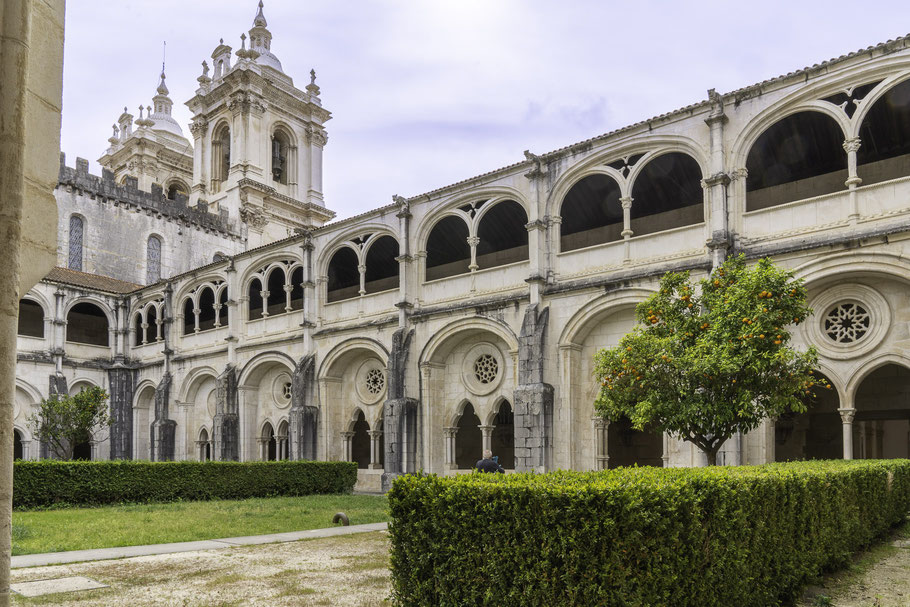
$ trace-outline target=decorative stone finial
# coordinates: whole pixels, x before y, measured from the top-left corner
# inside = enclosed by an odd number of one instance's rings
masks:
[[[260,0],[258,4],[258,11],[254,19],[253,27],[267,27],[267,22],[264,16],[263,11],[263,4],[262,0]]]
[[[208,77],[209,67],[205,59],[202,63],[202,65],[203,71],[202,76],[207,78]]]
[[[169,94],[169,91],[166,86],[165,81],[166,77],[164,63],[162,65],[162,70],[160,76],[160,81],[158,86],[156,90],[159,95],[163,95],[165,96]]]
[[[311,84],[314,85],[316,84],[316,74],[315,69],[311,69],[310,73],[311,79]]]
[[[318,97],[320,93],[320,89],[316,82],[316,74],[315,69],[311,69],[310,73],[311,81],[306,87],[306,90],[314,97]]]

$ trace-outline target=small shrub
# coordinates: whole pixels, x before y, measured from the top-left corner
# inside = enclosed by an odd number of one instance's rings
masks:
[[[356,463],[303,461],[259,462],[157,462],[138,461],[71,462],[46,460],[42,461],[16,461],[14,465],[13,503],[15,508],[32,508],[59,505],[98,505],[122,503],[149,503],[185,500],[236,499],[350,492],[356,481]]]
[[[850,556],[904,518],[910,508],[910,460],[808,462],[747,467],[716,467],[693,469],[625,468],[600,473],[560,472],[545,474],[434,476],[401,476],[389,492],[393,599],[401,606],[432,605],[585,605],[739,607],[779,605],[824,571],[845,564]]]

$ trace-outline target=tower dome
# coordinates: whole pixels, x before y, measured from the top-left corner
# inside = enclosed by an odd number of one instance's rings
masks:
[[[164,69],[164,65],[162,65],[162,71],[160,75],[160,81],[156,90],[157,94],[152,98],[153,104],[148,119],[154,122],[152,129],[156,131],[162,131],[184,138],[182,129],[177,121],[171,115],[173,104],[172,100],[168,96],[169,92],[165,82],[166,77]]]
[[[254,19],[253,26],[249,32],[251,50],[255,51],[259,54],[254,61],[258,64],[267,66],[283,73],[281,62],[270,50],[272,36],[271,32],[267,29],[267,21],[263,12],[263,2],[260,0],[258,6],[258,11]]]

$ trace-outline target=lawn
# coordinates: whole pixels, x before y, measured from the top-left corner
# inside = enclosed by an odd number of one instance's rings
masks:
[[[341,510],[347,514],[352,525],[388,521],[387,497],[370,495],[312,495],[314,496],[190,502],[13,512],[13,555],[212,539],[332,527],[332,516]]]

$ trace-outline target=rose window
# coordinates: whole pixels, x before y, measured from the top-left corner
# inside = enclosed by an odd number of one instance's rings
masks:
[[[365,382],[367,391],[372,395],[377,395],[381,394],[385,386],[385,377],[381,369],[372,369],[366,374]]]
[[[836,305],[828,312],[824,319],[824,332],[833,342],[844,344],[851,344],[863,338],[870,329],[871,323],[871,317],[868,311],[858,303],[852,302],[847,302]]]
[[[498,374],[498,368],[499,364],[494,356],[490,354],[484,354],[475,360],[474,367],[474,377],[482,384],[490,384],[495,380]]]

